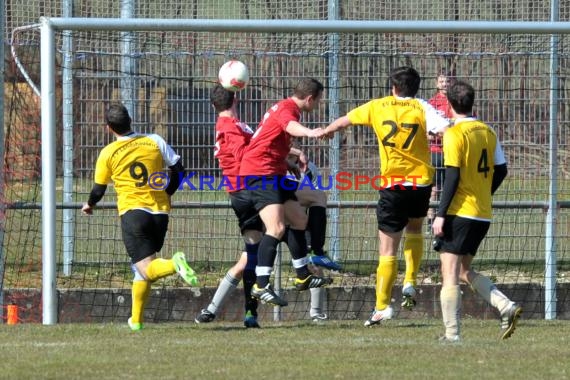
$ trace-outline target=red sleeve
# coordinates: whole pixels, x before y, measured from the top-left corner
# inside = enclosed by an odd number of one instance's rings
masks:
[[[299,121],[300,117],[300,111],[296,105],[292,100],[291,102],[287,103],[287,106],[282,109],[277,116],[279,124],[282,130],[286,130],[287,127],[290,121]]]

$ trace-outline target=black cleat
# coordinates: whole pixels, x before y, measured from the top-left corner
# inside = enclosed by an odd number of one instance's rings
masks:
[[[303,279],[295,278],[295,288],[300,291],[306,290],[312,288],[317,288],[332,284],[333,281],[332,278],[325,278],[316,276],[311,274],[307,278]]]
[[[200,313],[200,314],[197,315],[195,319],[195,323],[207,323],[212,322],[215,318],[215,314],[212,313],[206,309],[202,309]]]
[[[287,306],[288,302],[284,300],[277,295],[269,284],[263,288],[259,288],[256,283],[252,288],[251,295],[262,302],[279,306]]]

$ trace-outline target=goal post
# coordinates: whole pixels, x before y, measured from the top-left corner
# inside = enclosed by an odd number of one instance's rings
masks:
[[[40,22],[41,44],[41,128],[42,196],[41,200],[42,218],[42,285],[42,323],[49,325],[57,323],[58,310],[56,281],[57,261],[56,243],[57,235],[56,207],[77,208],[77,203],[64,202],[60,204],[56,201],[56,166],[57,124],[56,103],[57,99],[56,78],[56,57],[57,53],[56,32],[68,31],[151,32],[185,32],[293,34],[303,35],[315,33],[329,36],[351,34],[383,35],[438,34],[452,35],[456,34],[555,35],[568,36],[570,32],[569,22],[419,21],[263,20],[162,19],[63,18],[42,18]],[[545,319],[556,318],[556,245],[557,209],[566,205],[558,201],[558,157],[557,153],[559,129],[558,107],[550,107],[548,142],[549,155],[548,162],[548,193],[545,198],[541,196],[529,202],[528,208],[543,208],[548,211],[544,221],[545,243],[544,253],[545,259]],[[353,74],[333,63],[325,75],[336,79],[329,82],[333,87],[327,100],[328,116],[341,115],[340,103],[344,102],[338,90],[341,86],[339,78]],[[338,165],[340,148],[337,140],[327,154],[327,162]],[[552,61],[557,61],[558,41],[553,37],[546,51]],[[324,55],[333,55],[341,50],[336,38],[331,38]],[[558,77],[556,72],[551,72],[548,85],[552,89],[558,88]],[[344,201],[334,196],[332,207],[340,207]],[[552,92],[551,104],[558,104],[557,92]],[[525,203],[523,199],[518,201],[516,207],[525,209]],[[329,167],[331,173],[338,172],[339,167]],[[252,52],[254,56],[274,52]],[[399,53],[404,59],[410,55],[404,51]],[[329,236],[329,240],[342,239],[338,236]],[[390,52],[386,50],[385,57],[389,60]],[[502,204],[508,205],[507,200],[503,199]],[[474,47],[473,54],[480,54]],[[325,124],[332,120],[320,120]],[[375,51],[372,55],[383,56]],[[462,54],[458,54],[456,59],[461,59]],[[402,44],[409,43],[402,38]],[[552,62],[550,67],[557,68]],[[303,76],[303,72],[294,74]]]
[[[57,323],[57,311],[58,307],[56,285],[56,153],[55,79],[55,40],[54,33],[55,29],[49,26],[49,21],[44,19],[40,28],[41,41],[41,132],[42,146],[41,150],[42,172],[42,307],[42,320],[44,325],[52,325]]]

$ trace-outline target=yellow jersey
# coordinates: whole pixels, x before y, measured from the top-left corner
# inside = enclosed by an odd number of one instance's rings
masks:
[[[134,133],[118,137],[117,140],[104,147],[97,160],[94,178],[95,184],[106,185],[113,181],[117,196],[117,204],[119,216],[132,209],[140,209],[153,213],[162,213],[167,214],[170,210],[170,203],[168,194],[164,190],[168,183],[159,183],[166,180],[165,175],[155,173],[164,173],[165,166],[174,166],[180,158],[166,142],[159,136],[155,134],[143,135]]]
[[[485,221],[490,221],[492,216],[492,198],[491,189],[494,170],[494,166],[506,163],[503,151],[495,133],[488,125],[473,118],[464,118],[455,120],[455,125],[444,133],[443,144],[444,165],[460,168],[460,180],[455,194],[448,209],[447,214]]]
[[[442,132],[449,123],[447,119],[443,118],[435,109],[424,100],[416,98],[403,98],[391,96],[372,100],[350,111],[347,116],[352,125],[363,125],[372,126],[379,142],[380,169],[381,175],[389,181],[400,179],[404,181],[403,185],[413,185],[426,186],[432,184],[434,171],[431,161],[427,135],[428,132],[437,133]]]

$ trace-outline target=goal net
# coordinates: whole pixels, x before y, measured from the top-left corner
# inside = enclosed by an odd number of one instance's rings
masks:
[[[209,103],[209,92],[216,80],[219,67],[228,59],[239,59],[249,67],[250,85],[238,94],[240,118],[254,129],[267,109],[290,94],[300,77],[315,77],[325,84],[324,102],[314,112],[303,116],[302,123],[312,128],[325,126],[334,118],[371,99],[389,94],[388,75],[390,69],[404,65],[414,66],[423,77],[419,97],[428,99],[434,95],[437,75],[444,70],[450,77],[465,79],[476,88],[475,114],[494,128],[502,142],[509,165],[509,176],[494,197],[495,204],[493,224],[476,257],[476,269],[490,276],[507,295],[524,304],[526,317],[544,318],[545,259],[546,248],[554,238],[558,251],[558,303],[568,298],[564,282],[567,272],[567,209],[557,209],[550,225],[547,212],[549,193],[556,192],[559,199],[568,199],[569,132],[565,126],[570,120],[568,104],[568,34],[562,34],[554,45],[551,35],[510,31],[505,33],[370,32],[347,28],[339,32],[256,31],[227,25],[217,31],[191,27],[148,31],[114,30],[101,19],[90,20],[101,25],[97,31],[66,27],[71,32],[54,31],[54,151],[55,201],[55,263],[59,321],[124,321],[129,315],[132,274],[122,241],[112,186],[93,216],[82,216],[79,209],[89,196],[97,154],[111,139],[104,122],[104,110],[111,101],[122,101],[130,110],[136,132],[160,134],[181,155],[185,168],[195,174],[197,190],[186,187],[176,194],[168,234],[161,256],[170,257],[174,251],[183,251],[199,274],[201,288],[188,290],[177,277],[155,283],[147,311],[149,321],[192,320],[198,311],[207,305],[214,288],[242,251],[243,243],[225,192],[199,185],[199,176],[221,177],[213,151],[215,114]],[[4,290],[7,301],[31,300],[36,307],[23,310],[26,321],[41,321],[39,290],[42,286],[41,183],[40,150],[46,142],[40,139],[40,98],[27,82],[39,84],[39,50],[28,47],[39,42],[39,28],[29,28],[15,34],[14,53],[28,81],[11,84],[6,106],[7,126],[5,168]],[[327,291],[325,310],[332,319],[364,319],[374,307],[374,289],[378,252],[375,205],[379,194],[369,185],[352,183],[348,189],[327,191],[330,201],[327,237],[329,253],[343,264],[342,272],[331,272],[335,282]],[[372,129],[354,125],[332,143],[299,139],[298,144],[321,170],[325,178],[340,171],[374,178],[379,172],[378,143]],[[438,254],[431,249],[431,234],[426,225],[423,262],[418,280],[421,293],[414,313],[399,310],[401,274],[392,295],[401,318],[438,315],[438,287],[441,283]],[[284,291],[290,305],[279,312],[282,319],[308,319],[309,295],[292,290],[293,273],[287,249],[284,245],[277,286]],[[465,290],[465,312],[486,318],[489,308]],[[553,89],[556,95],[557,151],[552,162],[550,136]],[[243,317],[240,300],[223,306],[219,319],[234,320]],[[552,61],[560,62],[552,88]],[[398,257],[402,275],[404,264],[401,252]],[[559,178],[552,189],[553,171]]]

